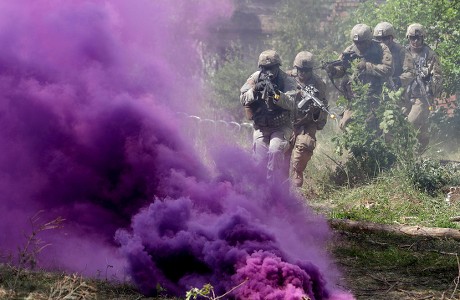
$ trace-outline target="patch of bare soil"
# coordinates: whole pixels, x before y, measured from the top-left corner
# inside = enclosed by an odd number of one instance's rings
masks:
[[[392,300],[404,300],[441,299],[447,300],[460,299],[459,285],[460,271],[458,256],[459,247],[458,242],[448,241],[436,241],[432,240],[395,237],[379,235],[362,235],[342,232],[338,234],[332,248],[338,264],[343,274],[343,285],[352,292],[358,300]]]

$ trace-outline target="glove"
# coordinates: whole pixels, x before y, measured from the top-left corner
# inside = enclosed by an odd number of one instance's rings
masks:
[[[325,69],[326,69],[326,72],[331,75],[334,75],[336,72],[335,66],[331,65],[333,64],[328,64]]]
[[[427,81],[429,80],[431,75],[427,67],[423,67],[421,71],[421,76],[423,80]]]
[[[357,69],[360,71],[362,71],[366,70],[366,62],[363,60],[361,60],[357,65]]]
[[[254,87],[254,91],[263,91],[266,85],[266,82],[264,81],[260,81],[256,83]]]

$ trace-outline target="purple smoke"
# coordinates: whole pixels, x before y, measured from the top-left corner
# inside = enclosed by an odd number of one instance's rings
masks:
[[[288,193],[283,186],[267,186],[263,172],[259,172],[247,152],[228,145],[232,137],[214,138],[208,159],[214,162],[213,170],[195,153],[190,125],[177,117],[177,112],[195,110],[204,104],[201,83],[201,64],[196,45],[207,38],[208,29],[231,14],[231,0],[204,0],[74,1],[18,0],[0,3],[0,178],[0,251],[14,253],[25,241],[24,236],[32,231],[28,220],[40,210],[43,223],[59,216],[65,218],[64,229],[42,232],[39,236],[52,244],[40,253],[41,266],[94,275],[112,266],[116,275],[130,277],[144,294],[155,294],[158,283],[172,294],[181,295],[188,289],[210,282],[220,294],[244,282],[232,295],[241,299],[298,299],[302,295],[308,295],[313,299],[339,299],[334,293],[337,274],[324,248],[330,236],[326,222],[306,209],[301,199]]]

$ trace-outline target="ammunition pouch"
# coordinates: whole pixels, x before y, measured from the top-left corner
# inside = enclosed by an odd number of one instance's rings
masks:
[[[244,107],[244,111],[246,119],[250,121],[251,119],[252,121],[254,117],[254,113],[252,107],[249,105],[245,105]]]
[[[263,111],[259,113],[255,114],[253,118],[255,127],[258,128],[278,128],[287,125],[291,122],[290,114],[288,111],[280,110],[274,111]]]

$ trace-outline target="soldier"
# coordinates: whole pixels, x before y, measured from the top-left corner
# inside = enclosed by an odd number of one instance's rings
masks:
[[[266,50],[259,55],[258,65],[260,69],[251,75],[241,89],[240,100],[245,109],[247,118],[253,121],[254,130],[253,135],[253,150],[256,161],[260,164],[266,164],[267,172],[267,178],[273,182],[277,180],[283,181],[288,179],[289,161],[286,154],[289,148],[289,142],[292,132],[291,112],[294,108],[295,104],[296,85],[295,80],[280,69],[281,61],[279,54],[273,50]]]
[[[405,91],[415,77],[415,71],[412,57],[409,51],[395,40],[395,31],[393,25],[387,22],[381,22],[375,26],[373,35],[375,39],[385,44],[389,49],[391,53],[393,61],[393,73],[389,80],[389,85],[393,90],[397,90],[402,87]],[[401,105],[404,113],[407,115],[409,111],[407,103],[409,103],[403,99]]]
[[[417,131],[417,137],[420,144],[419,150],[421,154],[429,144],[429,124],[428,119],[431,107],[435,97],[440,95],[442,84],[442,76],[440,63],[436,54],[424,41],[426,34],[425,28],[421,24],[415,23],[408,26],[406,36],[409,42],[408,49],[412,56],[414,65],[416,72],[416,77],[409,86],[408,91],[408,98],[411,104],[412,104],[408,116],[408,120],[414,127]]]
[[[356,80],[362,84],[369,84],[367,96],[367,102],[369,110],[369,115],[367,122],[373,129],[378,129],[378,123],[375,115],[375,111],[378,106],[383,84],[392,74],[392,59],[391,52],[385,44],[374,41],[371,28],[365,24],[356,24],[351,31],[351,37],[353,44],[346,48],[339,58],[344,61],[346,56],[359,60],[358,61],[355,68],[351,69],[352,73],[350,77],[346,77],[342,86],[344,88],[347,99],[351,101],[353,97],[353,92],[351,89],[351,81]],[[343,65],[336,65],[330,64],[325,68],[331,77],[336,78],[344,77],[349,66]],[[344,113],[339,125],[342,131],[351,120],[352,111],[348,108]]]
[[[293,184],[298,187],[302,187],[304,178],[303,174],[316,146],[316,131],[323,129],[327,121],[328,114],[320,108],[314,105],[310,102],[306,102],[307,107],[299,107],[299,103],[303,100],[302,93],[298,93],[296,97],[296,109],[294,113],[294,136],[295,140],[291,162],[293,180]],[[322,79],[317,75],[313,73],[313,68],[315,63],[313,54],[307,51],[301,51],[296,56],[293,65],[294,69],[291,74],[296,78],[299,88],[312,87],[312,94],[320,100],[327,107],[326,92],[326,85]]]

